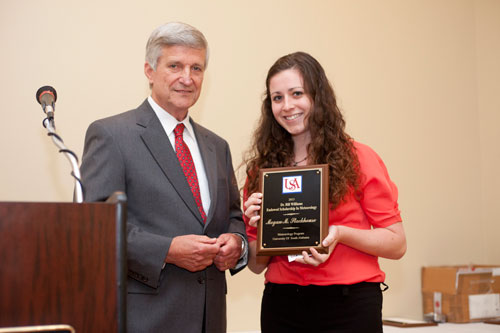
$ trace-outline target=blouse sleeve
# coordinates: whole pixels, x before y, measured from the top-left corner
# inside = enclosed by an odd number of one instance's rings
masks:
[[[361,177],[361,186],[362,194],[360,201],[362,207],[370,223],[375,227],[386,227],[395,223],[402,221],[398,205],[398,190],[396,186],[390,178],[386,167],[381,158],[370,147],[356,142],[356,147],[360,165]]]

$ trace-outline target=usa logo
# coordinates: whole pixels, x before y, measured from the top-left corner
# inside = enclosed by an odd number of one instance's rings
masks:
[[[298,193],[302,192],[302,176],[290,176],[288,177],[283,177],[283,182],[282,193]]]

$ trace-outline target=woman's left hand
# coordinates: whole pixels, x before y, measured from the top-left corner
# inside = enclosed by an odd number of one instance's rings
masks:
[[[323,263],[327,261],[334,249],[338,242],[339,238],[339,231],[338,226],[333,225],[329,227],[329,232],[326,238],[323,240],[322,245],[324,247],[328,247],[329,250],[327,254],[322,254],[313,248],[310,248],[311,256],[305,251],[302,252],[302,258],[298,258],[294,261],[304,264],[308,264],[316,267]]]

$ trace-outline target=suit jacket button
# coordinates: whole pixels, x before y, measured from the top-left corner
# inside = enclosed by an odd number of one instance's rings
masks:
[[[200,276],[201,277],[197,277],[199,278],[197,279],[199,284],[203,284],[205,280],[204,279],[204,278]]]

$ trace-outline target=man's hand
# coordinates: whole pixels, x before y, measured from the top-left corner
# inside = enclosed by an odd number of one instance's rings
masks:
[[[200,271],[211,265],[214,261],[214,259],[219,252],[221,246],[216,238],[210,238],[203,235],[184,235],[180,236],[174,237],[171,243],[165,262],[173,264],[192,272]]]
[[[234,268],[239,260],[241,255],[242,243],[241,237],[235,234],[230,233],[226,233],[220,235],[217,239],[217,243],[220,247],[220,249],[213,261],[216,266],[220,271],[224,271],[230,268]]]

